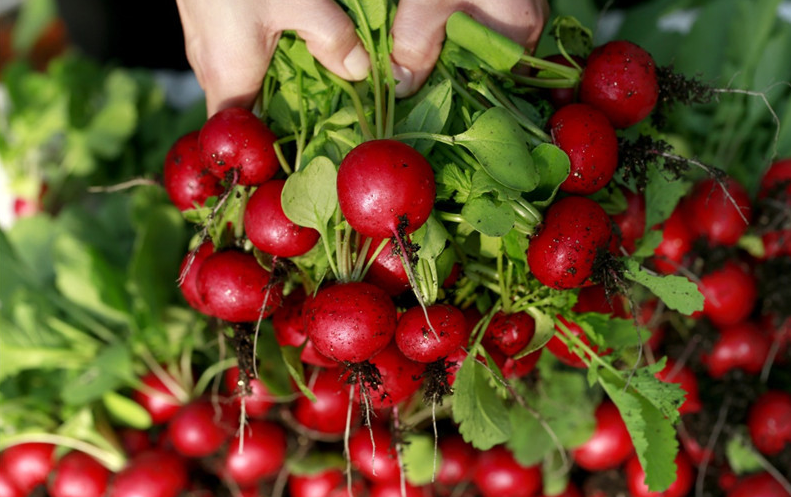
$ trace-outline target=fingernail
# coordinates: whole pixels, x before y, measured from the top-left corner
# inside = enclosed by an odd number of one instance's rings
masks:
[[[412,90],[413,75],[411,71],[399,64],[393,63],[392,66],[393,75],[396,82],[395,90],[396,96],[401,97],[409,95]]]
[[[368,54],[361,44],[357,44],[342,62],[344,66],[354,80],[362,80],[368,75],[370,68],[370,59]]]

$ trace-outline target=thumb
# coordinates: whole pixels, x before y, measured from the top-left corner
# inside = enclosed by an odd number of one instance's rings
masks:
[[[422,2],[402,0],[399,4],[392,27],[393,47],[391,55],[394,76],[397,81],[396,92],[397,96],[407,96],[418,90],[426,80],[433,69],[440,53],[445,35],[445,24],[448,17],[452,12],[446,6],[449,2]]]
[[[363,80],[370,72],[370,58],[356,34],[354,24],[334,0],[292,0],[287,11],[277,14],[278,30],[294,30],[305,42],[310,53],[329,70],[342,78],[349,80]]]

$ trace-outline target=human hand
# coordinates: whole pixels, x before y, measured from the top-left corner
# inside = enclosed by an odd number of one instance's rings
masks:
[[[252,107],[277,45],[280,34],[286,30],[293,30],[306,41],[308,50],[327,68],[341,77],[350,80],[364,80],[370,69],[370,59],[357,36],[352,21],[334,0],[234,0],[232,4],[225,0],[177,0],[184,34],[187,57],[205,94],[208,117],[222,109],[233,106]]]
[[[396,95],[401,96],[410,95],[418,90],[426,80],[437,62],[445,36],[445,25],[449,16],[458,10],[464,12],[483,24],[499,32],[532,51],[538,42],[549,13],[548,0],[435,0],[427,2],[420,0],[400,0],[392,28],[393,44],[392,59],[394,76],[399,81],[396,87]]]

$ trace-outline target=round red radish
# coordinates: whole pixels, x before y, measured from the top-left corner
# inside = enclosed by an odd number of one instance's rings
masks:
[[[625,211],[611,216],[613,222],[620,232],[621,246],[630,254],[634,252],[636,248],[636,242],[642,238],[644,234],[646,226],[646,209],[645,198],[642,194],[634,192],[625,188],[621,188],[627,203],[627,207]]]
[[[785,195],[791,196],[791,157],[774,161],[764,173],[761,178],[759,190],[758,194],[758,198],[765,198],[771,194],[777,189],[785,193]]]
[[[276,135],[256,116],[249,110],[238,107],[231,107],[217,112],[204,123],[200,131],[199,141],[201,160],[216,177],[230,181],[236,180],[237,184],[249,186],[259,185],[272,178],[280,168],[274,145],[277,139]]]
[[[771,456],[779,454],[791,441],[791,425],[789,421],[791,417],[791,394],[778,390],[771,390],[764,393],[753,402],[748,413],[747,424],[751,438],[755,447],[764,454]]]
[[[683,207],[677,206],[661,226],[662,240],[654,250],[653,263],[655,269],[664,274],[673,274],[685,265],[685,260],[690,253],[696,236],[687,223]]]
[[[543,225],[539,232],[531,238],[527,254],[531,273],[544,285],[560,290],[580,287],[589,279],[593,272],[593,266],[599,251],[607,250],[612,232],[612,224],[610,218],[599,204],[585,197],[570,196],[561,199],[552,204],[546,213]]]
[[[208,314],[228,322],[255,322],[260,318],[267,318],[279,305],[281,300],[282,286],[278,284],[270,284],[270,272],[261,266],[254,255],[237,249],[229,249],[209,255],[204,261],[197,275],[199,292]]]
[[[577,294],[577,300],[572,309],[573,312],[578,313],[595,312],[609,315],[620,318],[629,318],[629,313],[626,309],[623,297],[619,295],[608,295],[604,286],[600,284],[581,287]]]
[[[658,100],[659,88],[656,72],[656,65],[653,58],[646,50],[631,42],[623,40],[615,40],[596,47],[587,57],[579,87],[578,94],[580,101],[592,105],[605,114],[615,128],[625,128],[640,122],[652,112]]]
[[[570,160],[570,173],[560,186],[560,191],[580,195],[588,195],[600,190],[609,183],[618,165],[618,140],[614,129],[605,115],[591,105],[577,103],[564,106],[556,111],[551,117],[548,124],[553,143],[566,153]]]
[[[549,88],[549,98],[555,108],[558,109],[562,107],[576,102],[577,98],[577,87],[570,87],[568,88]],[[544,60],[569,67],[573,67],[571,63],[564,55],[559,53],[544,57]],[[581,57],[575,55],[571,55],[574,61],[581,67],[583,67],[586,61]]]
[[[249,392],[241,392],[243,386],[239,383],[240,371],[238,367],[234,366],[226,371],[224,378],[226,390],[234,396],[234,403],[240,406],[244,399],[245,413],[249,416],[255,418],[264,418],[275,404],[275,399],[264,384],[260,379],[251,377],[249,379]]]
[[[756,278],[752,272],[736,261],[729,260],[722,267],[702,276],[698,286],[704,297],[704,306],[701,313],[717,326],[727,326],[739,323],[750,315],[758,299],[758,290]],[[692,317],[698,317],[700,313],[695,313]]]
[[[186,457],[205,457],[218,451],[230,436],[233,428],[224,425],[219,418],[218,413],[209,401],[197,400],[184,405],[174,417],[168,422],[168,438],[177,452]]]
[[[55,445],[44,443],[29,442],[10,446],[0,452],[0,469],[6,473],[12,485],[24,495],[28,495],[38,486],[45,483],[48,476],[55,466],[55,461],[54,457]]]
[[[693,233],[704,238],[714,245],[732,246],[736,244],[749,227],[752,216],[752,206],[749,194],[743,185],[731,178],[724,179],[722,185],[712,178],[697,182],[685,201],[686,219]]]
[[[338,362],[361,363],[386,347],[395,333],[396,321],[396,309],[391,299],[384,291],[373,285],[362,282],[336,283],[320,289],[314,298],[308,300],[303,311],[307,335],[319,353]]]
[[[282,305],[272,314],[272,324],[276,339],[281,346],[303,347],[299,358],[303,363],[326,368],[333,368],[339,366],[338,362],[324,356],[317,351],[312,341],[308,339],[303,312],[305,302],[307,298],[303,289],[299,288],[290,293],[283,301]]]
[[[185,490],[188,482],[187,470],[183,459],[172,452],[156,449],[141,454],[130,460],[122,471],[115,475],[111,482],[108,497],[135,497],[139,496],[154,497],[175,497]]]
[[[673,358],[668,358],[665,367],[655,375],[656,377],[665,382],[679,384],[686,393],[685,399],[683,403],[679,408],[679,414],[684,414],[698,413],[703,407],[699,397],[698,379],[696,375],[688,366],[677,363]]]
[[[177,413],[181,406],[181,403],[175,395],[155,373],[149,372],[141,378],[142,383],[148,388],[145,389],[135,390],[132,395],[133,399],[147,410],[151,416],[153,424],[161,424],[167,422]],[[176,383],[176,380],[171,377],[170,380]]]
[[[200,244],[196,250],[187,253],[183,259],[180,268],[179,288],[181,289],[182,294],[189,305],[200,312],[206,314],[205,305],[201,298],[198,288],[198,283],[197,274],[204,260],[215,251],[213,243],[209,240]]]
[[[436,477],[436,481],[441,484],[449,486],[455,486],[465,481],[469,481],[472,477],[469,470],[474,464],[476,460],[478,452],[473,446],[464,441],[461,435],[457,434],[448,434],[450,435],[440,437],[438,443],[438,449],[441,456],[441,460]]]
[[[225,191],[219,178],[211,173],[201,160],[198,141],[199,131],[193,131],[179,138],[172,146],[166,156],[163,171],[163,181],[164,187],[171,201],[179,210],[183,211],[202,206],[209,197],[218,196]]]
[[[788,497],[789,494],[783,486],[776,478],[769,473],[764,471],[742,477],[727,493],[727,497]]]
[[[467,337],[467,323],[463,314],[458,308],[445,304],[434,304],[429,306],[424,310],[419,306],[412,307],[400,316],[395,333],[395,341],[398,347],[405,356],[411,360],[423,363],[430,363],[447,356],[466,343]]]
[[[130,456],[135,456],[150,449],[152,445],[152,443],[149,430],[142,430],[131,428],[119,428],[117,431],[120,441],[125,453]]]
[[[329,468],[312,473],[300,474],[291,473],[288,478],[288,486],[291,497],[324,497],[329,496],[330,492],[345,485],[345,477],[341,469]]]
[[[617,407],[608,399],[598,405],[595,412],[596,426],[593,435],[583,444],[573,449],[571,453],[576,463],[581,467],[589,471],[600,471],[619,467],[633,453],[634,449],[630,435]]]
[[[392,407],[412,397],[420,388],[422,384],[422,375],[426,365],[407,358],[398,348],[392,340],[385,349],[370,358],[369,362],[376,367],[381,378],[381,382],[376,389],[367,384],[367,390],[373,409],[379,409]],[[354,397],[359,400],[359,396]]]
[[[501,444],[479,454],[472,471],[473,481],[483,497],[532,497],[542,488],[542,475],[540,465],[530,466],[524,466],[518,463],[511,452]]]
[[[498,311],[492,318],[484,333],[483,343],[488,349],[490,346],[498,348],[503,354],[510,357],[520,352],[529,344],[535,333],[535,320],[531,315],[525,312],[507,313],[503,311]]]
[[[337,369],[330,370],[320,369],[309,385],[316,399],[314,401],[305,396],[301,396],[294,402],[292,410],[295,419],[302,425],[311,430],[327,435],[342,435],[345,430],[348,410],[352,408],[352,423],[357,419],[359,411],[357,407],[350,398],[350,390],[355,387],[346,383],[345,379]]]
[[[543,349],[542,347],[518,359],[507,357],[500,368],[504,378],[511,379],[523,378],[532,372],[541,356]],[[498,361],[494,358],[496,363]]]
[[[676,469],[676,478],[669,488],[663,492],[650,492],[645,482],[645,473],[636,455],[632,456],[627,462],[625,466],[627,485],[632,496],[635,497],[685,497],[691,489],[695,480],[695,474],[694,469],[689,459],[683,451],[679,451],[675,459]]]
[[[48,492],[51,497],[101,497],[105,494],[111,474],[108,469],[91,456],[79,451],[72,451],[59,459],[54,471],[47,484]]]
[[[369,427],[363,426],[351,435],[349,442],[349,456],[352,464],[365,478],[373,482],[399,481],[401,471],[392,436],[388,428],[375,422]]]
[[[6,471],[0,468],[0,497],[26,497],[26,495],[17,487],[12,479],[6,472]]]
[[[402,258],[395,251],[396,246],[391,238],[386,243],[380,252],[371,260],[382,239],[374,239],[366,255],[366,262],[370,262],[371,265],[365,275],[364,280],[381,288],[386,291],[389,295],[394,296],[400,295],[411,287],[410,283]]]
[[[338,199],[341,211],[348,222],[357,232],[370,237],[379,239],[408,234],[422,226],[432,211],[435,200],[436,188],[433,171],[427,160],[411,146],[394,140],[374,140],[365,142],[351,150],[344,158],[339,167],[337,178]]]
[[[223,463],[222,473],[241,487],[250,487],[276,475],[285,462],[287,445],[285,430],[278,424],[263,420],[251,420],[229,444]]]
[[[389,481],[385,482],[377,482],[372,485],[370,489],[369,497],[429,497],[433,495],[430,491],[429,487],[420,487],[414,486],[407,481],[402,485],[400,481]]]
[[[248,201],[244,213],[244,224],[245,232],[253,245],[263,252],[280,257],[292,257],[304,254],[316,245],[320,234],[314,229],[297,225],[290,220],[283,212],[281,201],[281,193],[286,180],[271,179],[258,187]]]
[[[701,360],[707,366],[709,375],[717,380],[732,370],[738,369],[753,375],[760,373],[767,359],[771,345],[771,340],[757,324],[748,321],[721,328],[719,336],[710,352],[702,354]]]

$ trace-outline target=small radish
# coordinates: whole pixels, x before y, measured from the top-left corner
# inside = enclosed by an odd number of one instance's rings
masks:
[[[621,245],[627,253],[632,254],[636,248],[636,242],[642,238],[644,234],[646,225],[646,207],[645,198],[642,194],[629,190],[625,188],[621,188],[627,203],[627,207],[625,211],[611,216],[614,224],[620,233]]]
[[[123,470],[115,475],[111,482],[108,497],[135,497],[143,495],[153,497],[176,497],[187,488],[188,480],[187,469],[184,459],[172,452],[160,449],[153,449],[131,459]]]
[[[282,305],[276,309],[272,316],[272,324],[277,342],[282,346],[303,347],[299,358],[303,363],[326,368],[333,368],[339,366],[338,362],[324,356],[317,352],[312,341],[308,339],[303,315],[304,305],[306,298],[305,291],[301,288],[297,288],[284,299]]]
[[[255,322],[261,317],[266,318],[277,308],[281,300],[282,286],[278,284],[270,284],[270,272],[262,267],[254,255],[237,249],[227,249],[210,255],[203,262],[198,273],[198,290],[207,312],[210,315],[229,322]]]
[[[398,347],[406,357],[416,362],[427,363],[433,362],[447,356],[467,342],[467,322],[463,314],[458,308],[445,304],[433,304],[424,309],[418,306],[413,307],[404,312],[399,319],[395,334],[395,340]]]
[[[224,377],[225,386],[227,392],[233,395],[234,403],[240,406],[244,399],[245,411],[246,415],[255,418],[264,418],[275,404],[275,399],[266,386],[260,379],[251,377],[249,379],[249,392],[245,392],[241,391],[243,387],[239,384],[240,371],[238,367],[234,366],[226,371]]]
[[[222,465],[221,471],[223,476],[229,478],[241,487],[251,487],[266,479],[274,477],[282,467],[285,461],[287,447],[286,432],[281,426],[273,422],[264,420],[252,420],[245,426],[241,428],[239,434],[229,443]]]
[[[531,238],[527,253],[529,268],[538,281],[549,287],[560,290],[580,287],[592,276],[594,263],[599,252],[606,249],[609,245],[612,232],[612,224],[610,218],[598,203],[585,197],[569,196],[556,201],[547,210],[542,228]]]
[[[479,453],[475,464],[472,469],[473,481],[483,497],[529,497],[535,495],[542,487],[542,474],[540,465],[525,466],[516,461],[512,453],[502,445],[497,445],[490,449]]]
[[[630,435],[617,407],[610,400],[605,400],[598,405],[595,412],[596,426],[593,434],[585,443],[574,448],[571,453],[577,465],[588,471],[600,471],[616,468],[626,461],[634,451],[634,447]]]
[[[372,238],[390,238],[397,235],[404,236],[417,230],[428,218],[434,206],[436,188],[433,171],[427,160],[416,150],[410,146],[394,140],[371,140],[358,145],[345,156],[338,169],[337,182],[338,199],[341,211],[348,222],[357,232]]]
[[[380,423],[374,423],[369,427],[362,427],[353,433],[349,440],[349,457],[352,464],[368,481],[376,482],[399,481],[401,470],[398,459],[393,438],[388,428]]]
[[[779,390],[770,390],[758,397],[751,406],[748,414],[747,423],[750,435],[754,445],[761,453],[771,456],[779,454],[787,445],[791,444],[791,424],[787,421],[791,420],[791,393]]]
[[[355,388],[348,384],[337,369],[329,370],[320,368],[309,387],[317,399],[314,401],[305,396],[300,396],[294,403],[292,409],[294,418],[304,427],[324,435],[340,436],[344,433],[346,426],[347,412],[352,409],[351,420],[356,419],[360,414],[350,398],[350,388]]]
[[[597,192],[609,183],[618,165],[618,140],[614,129],[604,114],[592,106],[580,103],[563,106],[549,118],[548,126],[554,144],[566,153],[570,160],[570,173],[560,186],[561,191],[581,195],[587,195]]]
[[[760,472],[743,476],[728,492],[726,497],[788,497],[789,493],[785,488],[773,475],[765,471]]]
[[[615,128],[624,128],[634,125],[649,115],[655,107],[658,99],[659,89],[654,58],[645,50],[632,42],[621,40],[615,40],[596,47],[587,57],[579,87],[579,100],[595,107],[604,113]]]
[[[701,314],[705,316],[714,324],[720,326],[733,325],[739,323],[749,316],[754,308],[758,299],[758,284],[755,275],[743,265],[730,259],[720,268],[703,275],[700,279],[698,286],[704,297],[704,309],[692,315],[697,318]]]
[[[409,278],[401,258],[395,250],[396,245],[391,238],[386,242],[381,251],[373,258],[375,252],[382,240],[380,239],[374,239],[366,255],[366,262],[370,262],[371,265],[365,275],[364,280],[381,288],[386,291],[389,295],[394,296],[400,295],[410,288],[410,283]]]
[[[377,368],[382,382],[374,388],[370,385],[366,385],[373,409],[380,409],[394,406],[412,397],[420,388],[422,384],[422,374],[425,369],[425,365],[407,358],[398,348],[393,341],[386,348],[369,359],[369,362]]]
[[[485,348],[495,347],[500,350],[503,354],[510,357],[523,350],[529,343],[535,333],[535,320],[530,314],[523,312],[507,313],[503,311],[498,311],[492,318],[484,333],[483,341]]]
[[[345,486],[345,478],[341,469],[331,468],[303,474],[291,473],[288,478],[289,495],[292,497],[311,497],[328,496],[331,491]]]
[[[543,347],[517,359],[510,357],[505,358],[504,362],[499,366],[504,377],[508,379],[514,379],[523,378],[532,372],[535,368],[542,354]],[[498,361],[494,358],[496,363]]]
[[[55,466],[55,459],[54,455],[56,446],[48,443],[31,443],[13,445],[4,449],[0,454],[0,469],[6,473],[12,485],[20,491],[22,495],[29,495],[37,486],[45,484],[48,476]]]
[[[707,367],[709,376],[715,379],[719,379],[734,370],[740,370],[747,374],[754,375],[760,373],[767,360],[771,345],[771,340],[756,323],[748,321],[720,328],[718,337],[711,350],[701,355],[701,362]]]
[[[619,318],[629,318],[630,315],[626,308],[625,300],[622,295],[608,295],[604,286],[600,284],[581,287],[577,294],[577,300],[571,310],[576,313],[596,312],[613,316]]]
[[[762,175],[759,189],[758,198],[765,198],[778,190],[791,197],[791,157],[774,161],[767,170]]]
[[[172,203],[181,211],[192,209],[198,206],[202,206],[209,197],[221,195],[224,191],[220,178],[212,174],[202,162],[200,157],[198,140],[199,132],[193,131],[179,138],[172,146],[166,156],[163,169],[163,181],[164,187]]]
[[[686,222],[684,208],[678,205],[661,226],[662,240],[659,245],[655,248],[652,262],[655,269],[664,274],[673,274],[683,267],[692,249],[695,235]]]
[[[276,135],[256,116],[249,110],[238,107],[231,107],[217,112],[204,123],[200,131],[199,138],[200,155],[203,163],[218,178],[248,186],[260,185],[274,176],[280,168],[274,146],[277,139]]]
[[[650,492],[645,482],[645,473],[636,455],[632,456],[626,463],[625,468],[627,484],[630,492],[633,497],[683,497],[687,496],[693,485],[695,478],[695,471],[688,457],[683,451],[679,451],[675,459],[676,471],[676,478],[669,488],[662,492]]]
[[[151,416],[153,424],[162,424],[170,420],[179,410],[182,404],[174,392],[153,372],[149,372],[140,379],[147,389],[142,389],[134,390],[132,394],[133,399],[139,404],[144,407]],[[175,383],[176,379],[170,378]]]
[[[214,244],[209,240],[202,243],[193,251],[186,254],[181,263],[180,270],[179,287],[183,296],[189,305],[203,314],[207,314],[206,308],[198,290],[198,283],[197,275],[201,265],[206,258],[214,252]]]
[[[395,333],[396,321],[396,309],[390,297],[380,288],[364,282],[334,283],[319,290],[315,296],[306,302],[303,313],[307,335],[319,353],[333,360],[344,363],[359,363],[365,361],[386,347]]]
[[[319,232],[311,228],[299,226],[292,222],[283,212],[281,201],[281,193],[286,180],[271,179],[258,187],[247,202],[244,214],[244,223],[245,233],[255,247],[264,252],[279,257],[294,257],[308,252],[317,242],[319,238]]]
[[[473,446],[464,441],[461,435],[454,433],[440,438],[438,442],[438,447],[441,457],[441,462],[436,477],[436,481],[443,485],[454,486],[466,481],[469,481],[472,477],[469,470],[475,462],[478,452]]]
[[[232,430],[230,426],[225,426],[215,420],[216,414],[214,406],[208,401],[197,400],[184,405],[174,417],[168,422],[168,438],[177,452],[186,457],[205,457],[217,452],[230,437]]]
[[[686,218],[694,234],[703,237],[713,245],[734,246],[748,229],[752,216],[752,208],[750,196],[744,186],[731,178],[726,178],[721,185],[715,179],[708,179],[698,182],[688,196],[685,203]]]
[[[387,482],[378,482],[373,484],[370,489],[369,497],[429,497],[433,495],[428,486],[420,487],[412,485],[407,481],[402,485],[400,481],[389,481]]]
[[[555,108],[558,109],[562,107],[577,102],[577,87],[571,87],[569,88],[550,88],[548,92],[549,94],[549,98]],[[571,63],[563,54],[556,53],[545,57],[544,60],[551,62],[560,64],[569,67],[573,67]],[[575,55],[571,55],[572,59],[581,67],[583,67],[585,63],[585,59]]]

